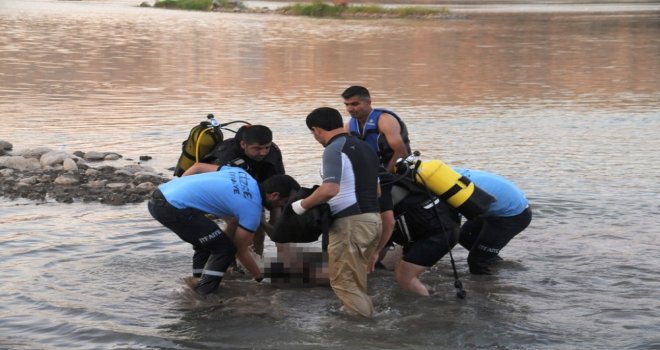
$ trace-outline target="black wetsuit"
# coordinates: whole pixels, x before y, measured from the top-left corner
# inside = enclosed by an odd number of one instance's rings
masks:
[[[256,161],[246,156],[240,146],[240,142],[234,138],[230,138],[217,145],[211,152],[202,159],[202,162],[220,165],[238,166],[244,169],[260,183],[274,175],[280,175],[285,173],[282,155],[278,146],[273,143],[270,151],[262,161]]]
[[[413,264],[428,267],[432,266],[444,256],[457,242],[460,220],[457,212],[435,196],[429,194],[420,188],[411,185],[405,189],[407,194],[402,200],[395,199],[394,211],[396,223],[391,240],[403,246],[403,260]],[[396,183],[394,191],[403,188],[400,183]],[[413,191],[408,192],[411,188]]]

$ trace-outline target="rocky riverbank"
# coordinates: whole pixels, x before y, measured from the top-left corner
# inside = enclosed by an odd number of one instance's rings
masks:
[[[169,181],[170,178],[157,172],[152,168],[141,164],[149,156],[141,156],[139,162],[118,167],[107,164],[124,157],[116,153],[91,151],[87,152],[77,151],[72,154],[44,147],[19,151],[14,151],[11,143],[0,140],[0,195],[9,199],[24,198],[40,202],[51,200],[66,203],[95,201],[112,205],[143,202],[148,199],[151,193],[159,184]]]

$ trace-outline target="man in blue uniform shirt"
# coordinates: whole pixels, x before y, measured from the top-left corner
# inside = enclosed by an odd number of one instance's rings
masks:
[[[458,243],[470,251],[468,258],[469,269],[472,274],[490,274],[489,265],[501,259],[498,255],[501,249],[507,245],[511,239],[528,227],[532,218],[532,213],[524,193],[510,181],[498,175],[483,171],[458,168],[453,169],[470,180],[476,185],[487,192],[496,199],[490,206],[487,212],[478,218],[469,220],[462,225]]]
[[[281,151],[273,141],[272,131],[266,125],[245,125],[237,130],[235,138],[229,138],[218,145],[198,163],[190,167],[182,176],[203,172],[216,171],[218,166],[234,166],[242,168],[260,183],[272,176],[285,174],[285,170]],[[252,249],[259,255],[263,255],[265,232],[262,228],[255,232]],[[280,214],[279,210],[271,210],[269,224],[273,226]],[[235,224],[232,220],[227,229],[232,232]],[[208,257],[202,255],[198,257],[204,260]]]
[[[208,257],[201,273],[201,277],[195,289],[199,293],[203,295],[211,293],[216,290],[226,271],[236,256],[257,281],[261,281],[262,277],[258,266],[249,252],[249,247],[252,242],[254,233],[260,226],[263,206],[269,209],[283,206],[287,203],[290,193],[299,189],[299,184],[288,175],[274,175],[259,185],[245,170],[235,167],[221,167],[218,171],[192,175],[178,178],[161,185],[154,193],[148,205],[149,212],[159,222],[174,232],[183,240],[191,244],[196,252],[208,252]],[[235,217],[238,224],[234,237],[227,236],[214,220],[207,218],[206,213],[221,217]]]

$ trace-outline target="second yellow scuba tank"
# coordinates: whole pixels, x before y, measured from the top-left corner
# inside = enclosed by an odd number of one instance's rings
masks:
[[[448,204],[453,207],[468,219],[476,217],[485,213],[495,198],[477,186],[471,181],[457,172],[440,160],[422,161],[417,159],[420,153],[416,152],[407,158],[397,162],[397,172],[401,174],[412,171],[415,181],[431,191]]]

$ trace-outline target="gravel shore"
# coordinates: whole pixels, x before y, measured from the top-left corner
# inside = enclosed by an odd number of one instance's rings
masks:
[[[148,160],[150,156],[141,156],[141,161],[119,167],[107,164],[122,158],[120,154],[109,152],[85,152],[77,151],[72,154],[62,151],[56,151],[45,147],[14,152],[12,143],[0,140],[0,195],[9,199],[24,198],[40,202],[52,200],[65,203],[98,201],[105,204],[118,205],[141,202],[147,200],[152,192],[159,184],[169,181],[169,177],[156,172],[152,168],[141,164],[143,160]]]

